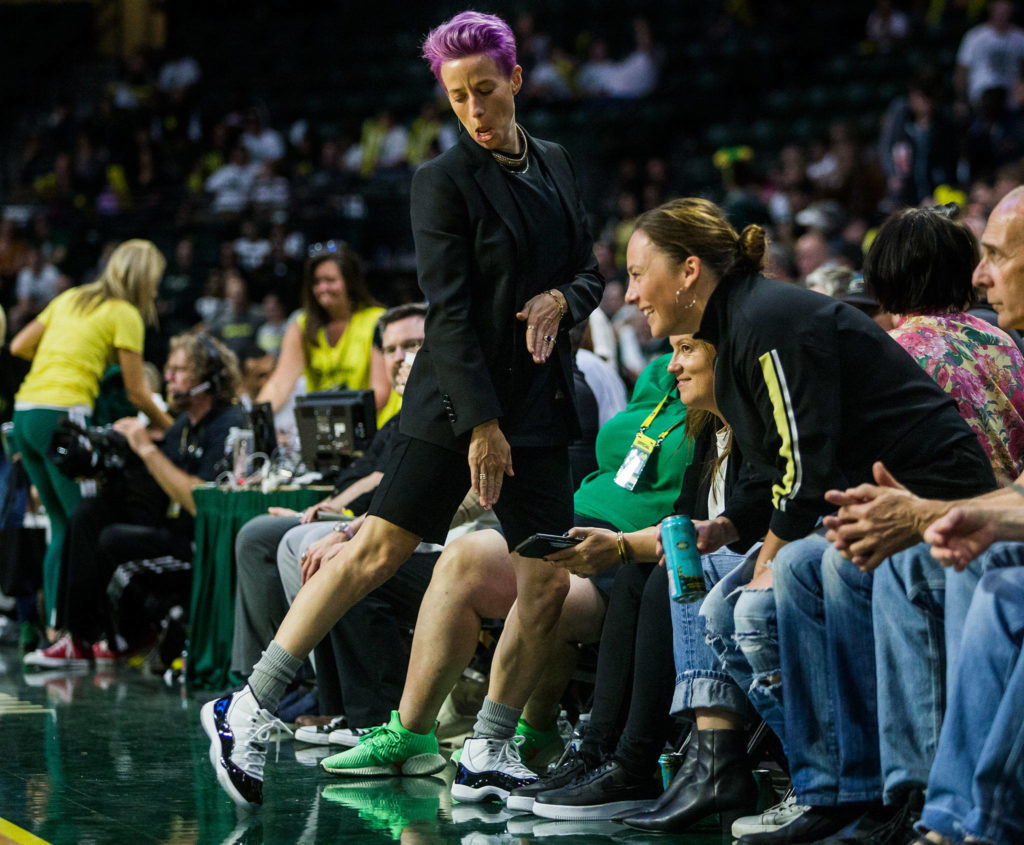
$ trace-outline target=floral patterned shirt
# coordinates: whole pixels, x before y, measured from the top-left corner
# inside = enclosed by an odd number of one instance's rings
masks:
[[[1024,469],[1024,358],[1007,333],[981,319],[965,313],[940,313],[904,316],[889,333],[956,402],[962,416],[977,436],[997,475],[1015,480]]]

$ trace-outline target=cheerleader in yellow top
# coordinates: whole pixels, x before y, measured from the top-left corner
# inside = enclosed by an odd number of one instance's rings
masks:
[[[67,521],[80,499],[79,484],[63,476],[46,456],[51,436],[65,417],[87,424],[104,370],[110,363],[119,363],[128,399],[149,418],[154,428],[165,429],[172,423],[171,417],[155,404],[143,373],[144,320],[155,324],[155,296],[166,262],[159,250],[150,241],[135,239],[124,242],[115,249],[98,281],[61,293],[11,341],[11,353],[33,363],[15,398],[14,428],[16,448],[46,510],[51,526],[51,541],[44,559],[44,592],[47,624],[54,627],[61,551]]]
[[[270,402],[275,413],[288,401],[300,376],[305,373],[308,391],[312,392],[337,388],[374,389],[379,425],[397,410],[399,402],[392,401],[390,384],[382,352],[373,345],[375,326],[384,309],[377,305],[368,291],[358,255],[347,244],[331,242],[329,250],[310,258],[305,267],[302,294],[303,312],[287,327],[277,365],[257,397],[257,402]]]

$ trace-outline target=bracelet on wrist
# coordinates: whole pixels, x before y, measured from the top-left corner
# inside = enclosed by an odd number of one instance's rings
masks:
[[[351,528],[348,522],[343,521],[339,521],[335,523],[333,530],[338,533],[343,533],[349,541],[354,537],[354,532]]]
[[[559,309],[559,321],[563,318],[567,312],[567,307],[559,296],[552,290],[548,290],[544,292],[554,299]]]
[[[143,448],[137,453],[140,459],[143,459],[157,450],[157,446],[151,443]]]
[[[630,561],[623,533],[622,531],[616,531],[616,542],[619,556],[621,564],[628,564]]]

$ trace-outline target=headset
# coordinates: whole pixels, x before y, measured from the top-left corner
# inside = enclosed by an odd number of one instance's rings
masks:
[[[215,395],[220,392],[225,368],[222,356],[216,345],[207,333],[199,333],[194,335],[207,354],[206,366],[201,375],[201,382],[187,392],[176,392],[172,395],[176,401],[182,401],[190,397],[195,396],[205,391],[210,391]]]

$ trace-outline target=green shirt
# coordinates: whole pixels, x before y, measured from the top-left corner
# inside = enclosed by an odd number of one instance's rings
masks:
[[[615,483],[615,475],[629,451],[636,435],[649,414],[671,390],[672,395],[644,433],[656,439],[673,424],[685,420],[686,408],[678,399],[674,376],[666,371],[671,355],[667,354],[652,361],[639,376],[627,407],[608,421],[599,431],[596,442],[598,469],[583,480],[574,497],[574,511],[580,515],[604,520],[624,531],[634,531],[650,526],[673,512],[673,506],[681,491],[683,475],[692,458],[692,443],[684,439],[684,425],[676,425],[649,459],[633,491],[626,490]]]

